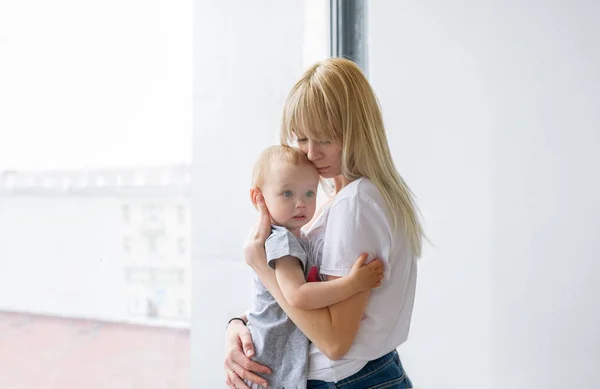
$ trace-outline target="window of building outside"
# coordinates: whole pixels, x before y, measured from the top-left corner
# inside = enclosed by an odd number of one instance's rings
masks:
[[[178,239],[178,254],[181,256],[185,255],[187,252],[187,246],[186,239],[182,237]]]
[[[35,0],[27,3],[0,2],[0,42],[3,54],[0,63],[0,187],[0,334],[0,388],[158,388],[223,387],[222,369],[214,369],[197,359],[197,369],[191,369],[190,332],[200,322],[192,322],[191,258],[196,243],[191,239],[192,217],[192,130],[194,25],[199,23],[193,0],[171,1],[120,0],[101,3]],[[256,106],[274,140],[283,97],[303,68],[329,55],[328,1],[313,0],[258,5],[236,0],[232,3],[268,20],[280,34],[275,40],[270,26],[247,20],[248,11],[228,10],[239,23],[230,23],[229,16],[210,20],[211,27],[246,25],[237,35],[251,37],[253,49],[248,54],[262,53],[258,59],[276,58],[268,42],[279,41],[288,53],[276,52],[290,68],[260,66],[261,93],[268,97],[279,96],[267,106]],[[242,166],[251,166],[256,155],[245,154],[241,145]],[[227,191],[211,206],[217,210],[227,198]],[[223,7],[224,2],[202,2],[202,7]],[[228,235],[222,234],[215,244],[228,245]],[[230,50],[224,47],[204,54],[208,57]],[[245,127],[240,126],[232,136],[244,136]],[[222,345],[221,336],[212,336],[211,343]],[[290,24],[302,26],[301,32],[288,30]],[[219,366],[218,357],[208,355],[209,360]],[[216,385],[194,385],[207,379]],[[250,130],[263,131],[256,122]],[[208,150],[194,146],[194,153]]]
[[[125,224],[129,224],[131,217],[131,210],[129,205],[123,205],[122,207],[123,223]]]
[[[184,205],[179,204],[179,205],[176,206],[177,219],[179,224],[181,225],[185,225],[186,221],[186,209]]]
[[[190,227],[185,218],[190,208],[190,170],[192,133],[193,0],[181,0],[84,2],[35,0],[28,2],[0,2],[0,108],[0,350],[0,388],[150,388],[184,389],[190,387],[190,250],[180,250],[179,240],[190,241]]]
[[[128,237],[124,237],[123,240],[123,251],[125,254],[129,254],[131,251],[131,239]]]

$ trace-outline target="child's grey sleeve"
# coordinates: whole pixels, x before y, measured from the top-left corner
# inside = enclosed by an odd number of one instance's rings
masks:
[[[292,233],[287,230],[281,229],[273,229],[271,234],[265,243],[266,254],[268,265],[275,270],[275,263],[277,259],[287,256],[292,256],[298,258],[301,264],[303,272],[305,271],[307,260],[307,256],[305,251],[299,241]]]

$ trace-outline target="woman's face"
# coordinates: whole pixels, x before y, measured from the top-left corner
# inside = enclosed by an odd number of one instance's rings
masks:
[[[319,173],[324,178],[333,178],[342,174],[342,164],[341,157],[342,151],[341,146],[328,141],[320,141],[305,137],[299,137],[297,141],[301,151],[305,153],[310,161],[313,162]]]

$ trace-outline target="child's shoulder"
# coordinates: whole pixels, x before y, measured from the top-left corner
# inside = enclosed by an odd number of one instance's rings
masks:
[[[276,225],[271,225],[271,232],[267,240],[272,240],[281,239],[283,238],[287,240],[291,239],[296,240],[300,240],[289,230],[285,227]]]
[[[286,227],[275,225],[271,225],[271,231],[270,236],[277,235],[284,235],[291,234],[291,233]]]

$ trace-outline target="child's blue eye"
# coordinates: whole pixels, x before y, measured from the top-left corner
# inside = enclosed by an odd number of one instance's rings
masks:
[[[312,191],[308,191],[306,194],[309,198],[314,196],[314,192]]]
[[[291,197],[293,195],[291,191],[286,191],[282,193],[284,194],[283,195],[286,197]]]

